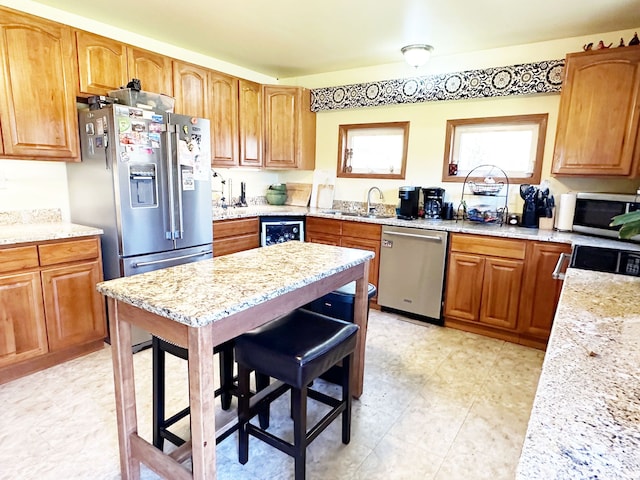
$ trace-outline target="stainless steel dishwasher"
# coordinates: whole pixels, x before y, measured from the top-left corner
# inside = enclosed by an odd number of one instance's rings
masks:
[[[387,309],[410,313],[442,325],[442,300],[448,232],[393,226],[384,226],[382,230],[378,295],[377,303]]]

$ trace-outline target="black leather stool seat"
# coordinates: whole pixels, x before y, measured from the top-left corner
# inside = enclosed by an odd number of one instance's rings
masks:
[[[305,480],[306,447],[338,416],[342,416],[342,443],[347,444],[350,440],[351,405],[350,378],[351,363],[359,329],[357,325],[303,309],[299,309],[235,339],[236,345],[235,351],[238,364],[238,376],[239,462],[245,464],[248,460],[249,434],[295,458],[295,480]],[[266,406],[287,390],[291,390],[291,416],[293,420],[293,433],[294,440],[292,444],[251,423],[250,419],[257,413],[263,412]],[[342,398],[338,399],[309,388],[312,381],[342,360]],[[251,370],[276,378],[281,386],[273,386],[273,394],[257,396],[253,405],[249,400],[249,374]],[[332,408],[316,425],[307,430],[307,396]]]
[[[309,311],[297,310],[292,313],[242,335],[236,339],[236,361],[251,369],[278,379],[291,386],[301,388],[308,384],[354,350],[358,326]]]

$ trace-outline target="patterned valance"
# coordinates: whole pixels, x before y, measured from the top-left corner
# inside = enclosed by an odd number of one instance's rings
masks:
[[[484,69],[408,78],[312,89],[311,110],[315,112],[323,110],[337,110],[341,109],[447,100],[455,100],[513,95],[524,95],[560,92],[561,88],[564,59],[560,59]]]

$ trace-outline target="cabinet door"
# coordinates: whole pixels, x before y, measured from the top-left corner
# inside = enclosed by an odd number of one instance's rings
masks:
[[[373,240],[365,238],[359,238],[342,236],[341,241],[341,246],[345,247],[371,251],[375,254],[374,258],[370,260],[369,277],[368,282],[376,286],[378,286],[380,252],[380,240]]]
[[[264,86],[264,132],[265,144],[264,159],[265,167],[280,168],[297,168],[297,154],[299,111],[300,96],[298,88],[271,86]]]
[[[76,105],[77,78],[76,51],[70,27],[29,16],[3,10],[0,19],[0,53],[3,71],[0,81],[0,114],[4,155],[26,158],[41,158],[71,160],[78,158],[78,127]]]
[[[211,101],[211,113],[209,117],[211,121],[212,166],[225,167],[237,166],[239,162],[238,117],[238,78],[212,71],[209,78]]]
[[[100,260],[55,268],[51,268],[42,270],[42,281],[47,330],[50,351],[54,351],[104,338],[106,334],[106,328],[104,302],[102,297],[95,288],[96,284],[102,279]]]
[[[561,253],[569,254],[571,250],[571,245],[543,242],[532,242],[529,246],[522,289],[519,312],[519,331],[523,334],[547,341],[550,333],[563,282],[552,278],[553,271]]]
[[[481,304],[485,260],[482,256],[463,254],[464,253],[451,252],[449,256],[449,261],[446,288],[445,309],[445,316],[449,316],[468,321],[478,321],[480,313],[480,302]]]
[[[173,83],[175,102],[175,112],[181,114],[202,118],[209,118],[210,114],[209,107],[209,101],[208,70],[186,63],[177,61],[173,61]]]
[[[47,342],[40,280],[40,276],[38,272],[0,276],[0,367],[15,363],[47,353]]]
[[[611,175],[626,176],[631,174],[640,152],[634,151],[638,134],[640,110],[640,48],[622,48],[603,51],[588,52],[568,55],[566,65],[559,114],[552,172],[556,174],[597,175]]]
[[[490,325],[512,330],[516,328],[518,317],[518,310],[524,264],[523,261],[494,258],[490,257],[485,259],[484,276],[482,288],[482,296],[479,322]]]
[[[92,95],[106,95],[109,91],[114,90],[126,85],[128,81],[127,68],[127,56],[126,45],[114,40],[82,31],[75,31],[78,54],[78,64],[80,88],[80,93]]]
[[[262,101],[262,87],[260,84],[241,79],[239,81],[239,99],[238,106],[240,155],[239,160],[240,166],[262,167],[263,163],[262,118],[263,114]]]
[[[136,48],[128,47],[127,51],[128,73],[127,81],[133,78],[138,78],[141,82],[141,86],[143,91],[165,94],[173,97],[172,59],[163,55]]]

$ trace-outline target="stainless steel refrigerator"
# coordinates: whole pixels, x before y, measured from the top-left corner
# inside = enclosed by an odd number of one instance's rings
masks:
[[[105,280],[137,274],[212,257],[212,219],[210,163],[210,120],[119,105],[111,105],[101,109],[79,111],[79,119],[82,162],[67,164],[67,172],[71,218],[72,222],[103,228],[102,255]],[[137,329],[133,333],[133,351],[139,351],[150,344],[150,334]]]

